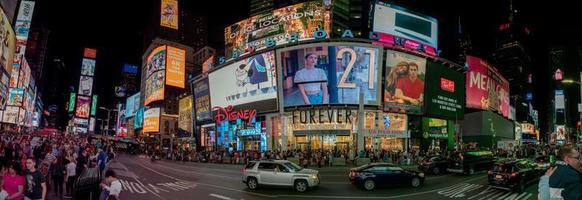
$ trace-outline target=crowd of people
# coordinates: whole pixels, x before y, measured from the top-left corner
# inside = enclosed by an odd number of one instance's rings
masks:
[[[0,200],[43,199],[56,199],[73,198],[76,180],[87,168],[96,167],[104,174],[102,187],[104,195],[103,199],[118,199],[121,188],[116,186],[120,182],[115,179],[115,172],[106,169],[109,158],[114,157],[113,148],[110,142],[99,140],[94,141],[88,138],[65,136],[43,136],[0,134],[0,189]],[[49,198],[49,194],[55,196]]]

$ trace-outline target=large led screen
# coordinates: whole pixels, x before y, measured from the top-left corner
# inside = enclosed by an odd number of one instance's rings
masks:
[[[410,12],[403,8],[380,2],[374,5],[373,31],[379,33],[380,35],[385,34],[402,38],[413,40],[420,43],[427,44],[431,47],[437,49],[438,39],[438,23],[436,19],[431,17]]]
[[[506,117],[509,117],[509,83],[496,69],[483,59],[471,56],[466,56],[467,59],[468,69],[466,73],[466,100],[467,107],[479,109],[496,111]]]
[[[152,76],[151,75],[155,72],[161,70],[165,70],[166,60],[166,46],[164,45],[165,46],[160,46],[152,50],[146,61],[146,77]]]
[[[126,118],[133,117],[139,108],[140,106],[140,93],[139,92],[127,98],[126,102],[125,111],[125,116]]]
[[[359,94],[361,91],[364,95],[364,104],[378,105],[379,95],[380,90],[379,79],[381,76],[381,70],[379,69],[380,49],[370,46],[366,46],[346,44],[326,44],[324,45],[312,45],[280,51],[281,64],[283,83],[283,96],[284,106],[320,105],[323,104],[359,104]]]
[[[144,113],[143,132],[146,133],[154,133],[159,132],[160,124],[160,108],[153,108],[146,110]]]
[[[179,100],[179,116],[178,123],[179,121],[179,126],[178,128],[188,133],[192,133],[192,96],[188,96],[184,98]]]
[[[164,71],[158,71],[154,73],[146,80],[145,102],[143,104],[148,105],[152,102],[165,99],[164,98],[164,75],[165,75]]]
[[[94,76],[94,73],[96,61],[92,59],[83,58],[82,63],[81,75],[88,76]]]
[[[176,0],[161,0],[160,25],[166,27],[178,30],[179,10],[178,5],[178,1]]]
[[[140,107],[137,111],[135,115],[134,127],[135,129],[139,129],[142,128],[143,124],[145,108],[144,107]]]
[[[311,1],[303,3],[297,4],[278,9],[246,19],[225,28],[225,54],[227,58],[231,58],[235,54],[243,55],[248,49],[253,48],[259,50],[267,47],[267,42],[272,41],[276,45],[280,45],[289,43],[291,35],[295,35],[299,41],[314,39],[314,32],[321,29],[327,33],[327,39],[331,31],[331,13],[327,6],[323,5],[322,1]]]
[[[426,105],[426,111],[428,114],[449,119],[463,119],[464,113],[465,98],[464,81],[464,74],[449,68],[439,63],[429,62],[428,64],[426,86],[427,90],[425,91]]]
[[[91,77],[85,76],[81,76],[80,79],[79,89],[78,94],[80,95],[89,96],[92,94],[93,78]]]
[[[24,99],[24,89],[22,88],[10,88],[9,91],[9,96],[7,105],[14,106],[22,106]]]
[[[3,114],[3,122],[8,123],[15,124],[17,123],[17,119],[19,115],[19,107],[15,106],[6,106],[6,108]]]
[[[204,79],[194,82],[193,86],[194,88],[195,107],[196,113],[196,117],[197,121],[209,120],[212,119],[212,115],[210,101],[210,93],[209,89],[208,80],[209,79],[205,78]]]
[[[177,48],[169,46],[167,48],[167,56],[166,79],[166,84],[172,86],[180,88],[185,88],[185,64],[186,50]]]
[[[0,44],[0,64],[8,73],[12,72],[12,63],[13,63],[16,44],[16,40],[15,33],[12,27],[11,22],[7,17],[2,9],[0,9],[0,29],[3,31],[0,31],[0,41],[2,41]]]
[[[209,85],[211,90],[210,97],[212,107],[226,107],[230,105],[239,105],[266,100],[276,99],[277,94],[276,79],[275,55],[273,51],[245,58],[239,61],[223,67],[209,74]],[[277,105],[268,105],[271,107]]]
[[[385,110],[403,111],[413,113],[418,113],[422,112],[422,107],[424,100],[424,92],[426,69],[426,60],[427,59],[396,51],[388,50],[386,56],[386,74],[384,86],[384,106]]]
[[[75,116],[82,118],[88,118],[90,114],[90,106],[91,98],[86,96],[78,96],[77,99]]]

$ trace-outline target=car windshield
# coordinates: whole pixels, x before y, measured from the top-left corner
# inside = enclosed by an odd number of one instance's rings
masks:
[[[284,165],[293,171],[298,171],[302,170],[302,167],[299,166],[291,162],[287,162],[285,163],[284,164]]]
[[[248,169],[253,168],[256,163],[257,162],[249,162],[245,167],[245,169]]]

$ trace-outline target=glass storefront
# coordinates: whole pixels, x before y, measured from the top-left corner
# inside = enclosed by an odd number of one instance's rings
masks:
[[[260,116],[252,119],[250,123],[246,121],[240,119],[229,121],[225,121],[217,125],[216,130],[217,135],[216,138],[216,143],[218,148],[230,151],[236,151],[255,150],[263,152],[267,150],[267,128],[265,118],[264,116]]]
[[[404,139],[400,138],[377,137],[376,137],[365,137],[365,146],[366,150],[376,150],[397,151],[403,151],[405,146],[405,142]]]
[[[350,146],[351,136],[347,135],[339,135],[332,133],[322,134],[314,133],[309,135],[295,135],[294,139],[295,149],[303,150],[328,151],[328,150],[335,151],[350,151]]]

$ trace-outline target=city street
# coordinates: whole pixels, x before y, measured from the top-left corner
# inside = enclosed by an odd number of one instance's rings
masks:
[[[428,175],[425,185],[418,189],[400,187],[396,188],[379,188],[373,191],[367,192],[355,187],[347,181],[348,167],[320,168],[321,184],[319,188],[305,193],[298,193],[289,188],[261,188],[255,191],[250,191],[241,181],[241,171],[242,165],[214,164],[158,160],[153,162],[149,159],[143,156],[120,155],[118,159],[111,162],[110,167],[118,172],[119,177],[122,181],[123,189],[121,196],[122,199],[211,199],[237,200],[264,199],[429,199],[433,200],[440,199],[496,200],[512,199],[517,200],[537,198],[537,184],[530,185],[524,193],[518,193],[492,188],[487,185],[487,179],[485,173],[469,176],[463,176],[450,174],[435,176]]]

